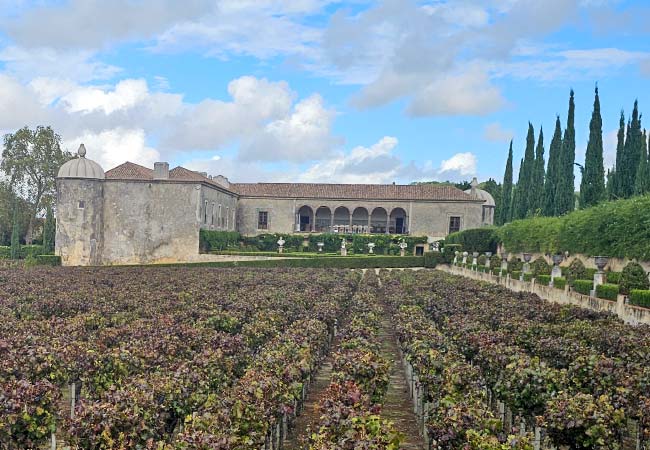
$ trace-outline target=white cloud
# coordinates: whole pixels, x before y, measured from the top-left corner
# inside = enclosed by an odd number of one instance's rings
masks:
[[[320,159],[328,156],[340,140],[331,136],[331,127],[335,113],[331,110],[325,109],[321,95],[314,94],[296,104],[291,114],[285,117],[270,122],[261,130],[253,134],[251,138],[246,139],[239,156],[244,160],[265,160],[282,161],[286,160],[296,162]]]
[[[74,90],[61,98],[61,101],[68,112],[78,112],[87,113],[95,111],[102,111],[107,115],[116,111],[128,109],[133,107],[137,104],[143,102],[149,95],[148,87],[145,80],[123,80],[118,83],[112,91],[105,91],[104,89],[93,87],[81,87]]]
[[[504,129],[500,123],[496,122],[489,124],[485,126],[483,134],[484,139],[491,142],[508,142],[513,139],[514,135],[514,130]]]
[[[477,158],[472,152],[465,152],[463,153],[457,153],[450,158],[442,161],[440,168],[440,173],[442,174],[452,172],[457,172],[461,175],[469,176],[470,175],[475,175],[477,171]]]
[[[145,131],[141,129],[114,128],[116,129],[106,130],[99,133],[86,132],[66,140],[62,144],[70,151],[76,151],[80,143],[84,143],[88,151],[87,157],[97,161],[106,171],[128,160],[148,167],[153,167],[153,163],[160,160],[160,154],[157,150],[146,145]]]
[[[30,125],[41,121],[45,122],[50,115],[47,111],[43,109],[34,90],[28,86],[23,85],[13,78],[6,75],[0,74],[0,130],[11,131],[26,125]]]

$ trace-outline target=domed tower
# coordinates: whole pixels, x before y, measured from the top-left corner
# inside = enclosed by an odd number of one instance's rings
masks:
[[[63,265],[71,266],[82,265],[97,265],[102,263],[103,235],[103,218],[104,200],[103,193],[105,174],[100,165],[86,157],[86,150],[84,144],[80,144],[77,154],[77,158],[70,160],[60,167],[56,180],[57,190],[56,253],[61,257]]]
[[[493,225],[494,221],[495,213],[495,201],[492,195],[488,192],[484,190],[477,188],[479,184],[476,177],[474,177],[471,183],[471,189],[465,191],[465,193],[470,194],[472,197],[484,200],[482,207],[482,216],[481,225]]]

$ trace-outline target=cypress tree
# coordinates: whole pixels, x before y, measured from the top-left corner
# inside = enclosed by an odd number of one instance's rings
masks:
[[[617,135],[617,141],[616,160],[615,167],[612,171],[611,176],[611,180],[608,181],[609,199],[612,200],[620,198],[623,198],[620,177],[620,171],[623,165],[625,134],[625,119],[624,112],[622,109],[619,122],[619,129]]]
[[[574,90],[570,90],[569,108],[567,120],[567,125],[562,143],[561,152],[558,161],[556,200],[555,203],[555,215],[563,215],[573,210],[575,206],[575,196],[574,173],[575,151],[575,127],[574,127],[575,113]]]
[[[48,205],[46,213],[46,217],[43,230],[43,245],[45,254],[53,254],[54,250],[55,238],[55,225],[52,207]]]
[[[635,101],[631,120],[628,125],[628,129],[623,152],[622,164],[618,170],[619,176],[619,180],[621,188],[620,192],[622,197],[627,198],[633,195],[635,191],[635,181],[636,175],[641,158],[643,139],[641,128],[641,118],[638,111],[638,101]]]
[[[510,221],[510,217],[512,197],[513,167],[512,165],[513,161],[513,154],[512,141],[511,139],[509,150],[503,181],[501,204],[501,208],[498,212],[498,224],[501,225]]]
[[[614,197],[614,191],[613,193],[614,186],[615,172],[612,168],[612,170],[608,169],[607,171],[606,180],[607,180],[606,187],[606,194],[608,199],[612,200]]]
[[[532,180],[532,191],[535,195],[531,195],[531,204],[529,210],[532,215],[536,215],[540,213],[543,207],[544,185],[545,171],[544,144],[543,129],[540,125],[540,131],[536,151],[534,167],[534,172]]]
[[[594,206],[605,198],[606,193],[605,188],[603,156],[602,125],[602,119],[600,111],[600,103],[599,98],[598,89],[596,86],[593,111],[590,126],[590,133],[586,153],[584,171],[581,183],[580,192],[580,207],[583,208]]]
[[[521,199],[520,199],[524,185],[523,181],[523,177],[524,157],[520,161],[520,163],[517,184],[513,186],[513,191],[511,208],[510,219],[515,220],[521,219],[520,212]]]
[[[534,129],[531,123],[529,123],[526,148],[524,158],[520,166],[519,177],[517,187],[516,202],[513,207],[513,219],[523,219],[529,214],[533,201],[532,197],[534,196],[533,185],[533,179],[535,167],[535,146]]]
[[[562,144],[562,130],[559,116],[557,116],[554,134],[550,145],[549,154],[549,158],[544,189],[543,215],[552,216],[555,214],[555,195],[557,188],[557,180],[558,162]]]
[[[642,195],[650,192],[650,162],[648,158],[647,135],[644,129],[642,140],[641,155],[638,168],[635,177],[635,195]]]

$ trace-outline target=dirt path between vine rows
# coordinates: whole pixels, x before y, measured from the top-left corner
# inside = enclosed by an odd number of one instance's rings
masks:
[[[381,416],[393,422],[397,430],[404,436],[404,441],[399,448],[407,450],[425,450],[425,443],[418,431],[418,421],[413,411],[413,403],[410,399],[408,385],[404,369],[400,359],[399,349],[396,336],[390,322],[389,318],[385,315],[382,322],[382,329],[380,333],[382,341],[382,350],[383,356],[391,360],[392,364],[390,374],[390,381],[383,405]]]

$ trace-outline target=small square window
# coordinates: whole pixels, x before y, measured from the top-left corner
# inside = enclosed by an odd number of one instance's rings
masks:
[[[461,218],[458,216],[451,216],[449,222],[449,234],[460,231],[461,225]]]
[[[268,212],[266,211],[259,211],[258,214],[258,229],[263,230],[267,230],[268,228]]]
[[[78,203],[78,209],[84,209],[85,207],[85,201],[83,200],[79,200]]]

